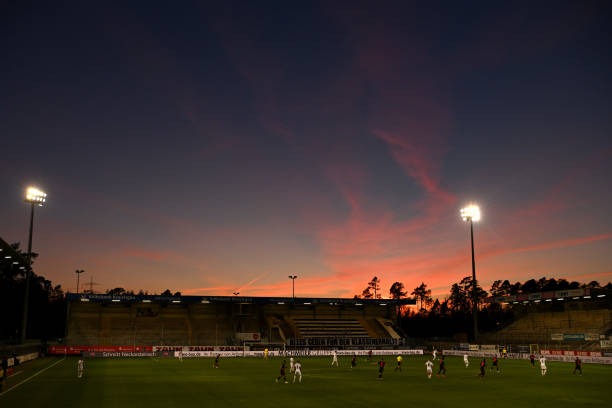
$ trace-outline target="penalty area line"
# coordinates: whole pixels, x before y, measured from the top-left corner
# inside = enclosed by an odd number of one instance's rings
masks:
[[[66,359],[66,357],[64,357],[64,358],[58,361],[39,371],[22,381],[9,388],[5,391],[4,392],[0,392],[0,397],[6,394],[10,391],[18,387],[47,370],[58,364]]]

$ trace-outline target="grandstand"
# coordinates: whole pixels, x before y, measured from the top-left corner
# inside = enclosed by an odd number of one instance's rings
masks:
[[[550,292],[491,298],[489,303],[498,303],[513,304],[515,313],[515,320],[507,326],[494,333],[489,333],[482,336],[482,341],[503,344],[556,344],[569,343],[570,347],[595,349],[599,348],[599,340],[608,337],[612,332],[612,312],[607,298],[608,292],[603,290],[587,289]]]
[[[411,299],[390,300],[315,298],[218,297],[186,296],[178,297],[74,294],[68,293],[66,345],[78,346],[172,346],[176,345],[197,346],[231,346],[249,343],[278,344],[293,346],[317,346],[378,344],[383,345],[399,344],[402,339],[401,330],[395,326],[398,305],[415,304]]]

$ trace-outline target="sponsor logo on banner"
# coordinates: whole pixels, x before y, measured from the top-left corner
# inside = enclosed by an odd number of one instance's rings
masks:
[[[497,351],[497,346],[495,345],[481,345],[480,348],[481,351],[485,351],[492,352]]]
[[[572,290],[568,290],[556,291],[555,294],[558,297],[563,297],[582,296],[584,293],[584,289],[574,289]]]
[[[600,340],[600,346],[603,348],[612,348],[612,340]]]
[[[470,344],[469,346],[469,350],[472,351],[478,351],[480,350],[480,346],[476,344]]]
[[[237,339],[241,340],[242,341],[260,341],[261,337],[259,333],[237,333],[236,335]]]
[[[182,350],[183,352],[194,351],[242,351],[244,346],[153,346],[150,351],[158,352],[163,351],[178,351]]]
[[[563,333],[555,333],[551,334],[551,340],[556,341],[562,341],[564,340],[563,335]]]
[[[595,333],[585,333],[584,337],[586,341],[595,341],[599,340],[600,337],[599,334]]]
[[[563,340],[566,341],[583,341],[585,340],[585,336],[583,333],[577,334],[570,334],[564,333],[563,336]]]
[[[129,357],[155,357],[157,353],[151,352],[87,352],[82,355],[86,357],[105,358]]]

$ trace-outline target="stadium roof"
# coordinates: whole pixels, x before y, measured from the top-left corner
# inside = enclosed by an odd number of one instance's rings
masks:
[[[121,295],[99,294],[85,294],[67,293],[66,297],[68,301],[119,302],[141,302],[146,303],[150,302],[163,303],[242,303],[271,304],[312,305],[322,304],[364,306],[367,305],[393,306],[402,305],[413,305],[417,302],[413,299],[366,299],[344,298],[284,297],[259,297],[237,296],[171,296],[149,295]]]

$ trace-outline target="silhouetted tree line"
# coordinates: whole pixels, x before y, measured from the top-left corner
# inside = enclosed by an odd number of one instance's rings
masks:
[[[42,276],[32,273],[30,277],[28,330],[27,334],[29,338],[46,339],[64,337],[66,309],[64,293],[60,285],[53,286],[51,282]],[[1,258],[0,266],[0,339],[11,342],[19,341],[21,333],[25,287],[25,269],[20,269],[19,265],[13,263],[14,259]],[[19,243],[15,243],[10,246],[23,258],[28,257],[21,251]],[[37,256],[36,252],[32,253],[33,263]]]
[[[419,338],[442,337],[447,338],[455,336],[456,340],[468,340],[467,333],[471,333],[473,297],[472,292],[474,287],[472,278],[468,276],[451,286],[448,296],[441,300],[432,298],[431,291],[424,282],[419,285],[410,293],[417,302],[417,311],[411,311],[408,307],[404,307],[398,318],[401,328],[410,337]],[[476,296],[479,307],[478,315],[479,327],[480,331],[492,331],[502,328],[516,319],[517,315],[517,309],[524,306],[507,305],[503,307],[500,303],[484,304],[484,299],[488,296],[506,296],[551,291],[585,288],[604,288],[612,291],[612,283],[602,286],[595,280],[587,284],[563,279],[543,278],[538,280],[532,279],[522,282],[512,283],[508,280],[498,280],[493,283],[488,293],[480,285],[476,285]],[[405,298],[407,293],[402,282],[394,282],[389,289],[390,298],[395,299]],[[372,298],[367,296],[374,280],[380,285],[380,280],[375,277],[361,295],[355,295],[355,298]]]

